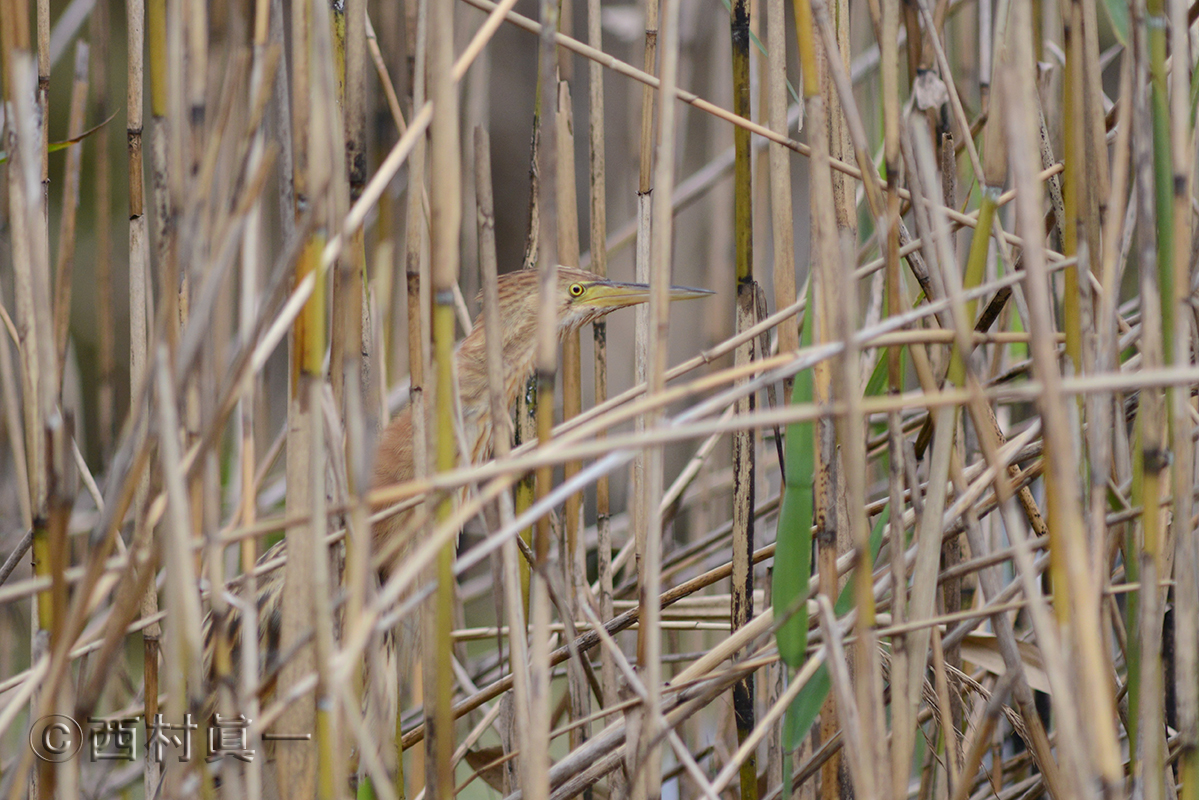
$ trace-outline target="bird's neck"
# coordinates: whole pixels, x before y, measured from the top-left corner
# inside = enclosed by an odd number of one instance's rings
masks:
[[[461,403],[465,414],[467,409],[477,409],[489,418],[490,408],[487,371],[486,338],[481,321],[475,325],[471,332],[457,348],[456,362]],[[535,322],[522,322],[511,325],[505,324],[502,330],[503,343],[502,358],[504,405],[511,409],[527,380],[533,375],[536,351]]]

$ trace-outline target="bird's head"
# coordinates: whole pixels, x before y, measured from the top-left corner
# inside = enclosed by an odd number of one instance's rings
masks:
[[[558,270],[558,317],[562,332],[576,329],[617,309],[648,302],[650,298],[650,287],[646,284],[611,281],[588,271],[560,266]],[[707,290],[689,287],[671,286],[670,291],[671,301],[704,297],[713,293]],[[529,302],[536,302],[535,288]]]

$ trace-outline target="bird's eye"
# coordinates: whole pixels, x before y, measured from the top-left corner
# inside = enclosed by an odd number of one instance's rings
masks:
[[[582,284],[578,283],[573,283],[569,288],[569,292],[572,297],[577,298],[583,295],[585,290]]]

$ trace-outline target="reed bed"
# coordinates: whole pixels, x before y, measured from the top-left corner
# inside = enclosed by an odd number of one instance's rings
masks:
[[[1167,800],[1199,798],[1199,542],[1195,528],[1198,347],[1194,9],[1182,0],[737,0],[370,2],[139,0],[117,3],[0,2],[4,137],[0,205],[0,428],[5,446],[0,471],[0,797],[610,798]],[[536,370],[514,409],[505,401],[499,273],[538,270]],[[491,457],[469,465],[459,455],[454,348],[478,318],[487,331]],[[649,284],[649,302],[560,337],[552,293],[559,266]],[[371,485],[379,432],[404,405],[412,406],[413,480]],[[410,509],[412,546],[382,581],[389,553],[371,526]],[[677,306],[667,301],[671,284],[705,287],[715,296]]]

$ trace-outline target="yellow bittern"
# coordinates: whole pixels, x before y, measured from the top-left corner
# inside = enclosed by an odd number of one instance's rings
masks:
[[[503,337],[503,394],[507,408],[513,407],[519,392],[534,372],[538,327],[538,272],[523,270],[498,277],[498,295]],[[649,287],[644,284],[613,282],[583,270],[559,267],[557,298],[558,333],[560,337],[615,310],[649,301]],[[473,463],[481,462],[491,455],[491,416],[486,363],[484,327],[480,316],[455,352],[455,364],[463,422],[464,442]],[[376,487],[402,483],[415,477],[411,408],[401,411],[381,434],[372,483]],[[265,673],[270,677],[278,665],[283,573],[276,569],[262,578],[257,597],[261,652]],[[375,523],[373,530],[373,550],[387,555],[379,570],[381,581],[411,552],[412,538],[410,528],[415,511],[410,509]],[[671,286],[670,300],[698,298],[712,293],[706,290]],[[283,540],[262,555],[258,563],[279,558],[286,552]],[[235,648],[240,635],[239,619],[230,619],[228,637]],[[212,641],[206,641],[206,654],[211,655]],[[210,625],[206,625],[206,640],[211,640]],[[262,688],[270,690],[270,681]]]

